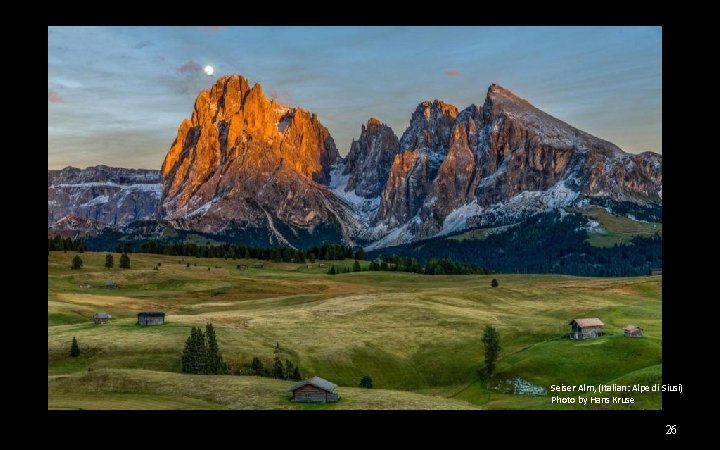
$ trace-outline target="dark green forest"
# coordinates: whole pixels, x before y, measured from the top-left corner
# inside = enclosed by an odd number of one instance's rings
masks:
[[[473,263],[492,271],[510,273],[551,273],[596,276],[619,276],[646,275],[651,267],[662,267],[662,237],[634,237],[629,243],[605,248],[590,246],[587,242],[586,220],[580,214],[566,214],[562,216],[556,212],[535,215],[501,232],[493,233],[482,239],[457,240],[446,238],[437,238],[368,252],[368,258],[375,258],[390,254],[417,258],[421,263],[433,259],[451,259],[458,262]]]

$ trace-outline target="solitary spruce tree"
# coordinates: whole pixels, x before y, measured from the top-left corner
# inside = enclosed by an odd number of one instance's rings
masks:
[[[499,283],[498,283],[497,279],[492,279],[491,283],[491,287],[496,288],[494,287],[498,287]]]
[[[105,267],[108,268],[113,268],[114,266],[114,258],[112,254],[106,254],[105,261]]]
[[[83,264],[82,260],[79,255],[75,255],[72,261],[71,269],[76,270],[81,268]]]
[[[368,375],[364,375],[366,376],[363,376],[359,384],[359,387],[364,388],[368,388],[368,389],[373,387],[373,382],[372,378]]]
[[[480,375],[486,380],[490,378],[494,373],[496,364],[501,347],[500,346],[500,339],[498,331],[492,325],[486,325],[482,339],[484,347],[484,355],[485,365]]]
[[[130,259],[127,253],[123,253],[120,258],[119,267],[125,269],[129,269],[130,267]]]
[[[328,272],[328,274],[332,275],[336,275],[337,273],[337,271],[334,265],[333,265]]]
[[[359,261],[357,260],[355,260],[353,267],[353,271],[355,272],[359,272],[361,271],[361,267]]]
[[[78,343],[75,337],[73,337],[73,338],[70,351],[70,356],[73,357],[77,357],[80,355],[80,351]]]
[[[299,366],[295,366],[295,367],[290,377],[290,379],[297,381],[298,381],[301,379],[301,375],[299,370]]]

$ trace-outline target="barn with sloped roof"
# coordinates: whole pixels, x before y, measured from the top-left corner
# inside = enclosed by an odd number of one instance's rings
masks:
[[[598,318],[582,318],[580,319],[574,319],[569,322],[571,329],[569,335],[570,339],[584,339],[595,338],[603,335],[604,333],[603,329],[604,323]]]
[[[317,376],[301,381],[295,384],[289,389],[292,393],[292,400],[302,402],[333,402],[338,401],[340,397],[337,391],[337,385],[322,378]]]

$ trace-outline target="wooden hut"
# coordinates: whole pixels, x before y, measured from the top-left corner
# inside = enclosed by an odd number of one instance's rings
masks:
[[[662,275],[662,268],[651,268],[649,271],[649,275],[651,276]]]
[[[94,315],[94,323],[97,324],[107,324],[111,318],[111,315],[107,313],[103,312],[99,312]]]
[[[603,335],[603,329],[604,323],[598,318],[583,318],[581,319],[574,319],[568,323],[571,327],[571,331],[569,334],[570,339],[584,339],[595,338]]]
[[[87,289],[91,287],[92,286],[88,283],[84,283],[80,285],[80,288]]]
[[[160,311],[142,311],[137,314],[137,324],[145,326],[160,325],[164,324],[165,317],[165,313]]]
[[[105,288],[111,289],[115,289],[119,288],[119,286],[116,282],[112,281],[107,281],[105,284]]]
[[[314,377],[301,381],[293,385],[290,389],[292,393],[292,401],[305,402],[333,402],[337,401],[341,398],[337,392],[337,385],[326,380],[320,377]]]
[[[643,333],[642,328],[639,327],[634,325],[627,325],[624,329],[624,336],[627,337],[642,337]]]
[[[254,265],[255,268],[262,268],[264,267],[264,263],[262,262],[256,262]]]

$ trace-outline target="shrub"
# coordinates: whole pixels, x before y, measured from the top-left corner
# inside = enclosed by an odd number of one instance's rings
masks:
[[[366,376],[363,376],[359,384],[359,387],[363,388],[367,388],[369,389],[373,387],[373,382],[372,378],[368,375],[364,375]]]

